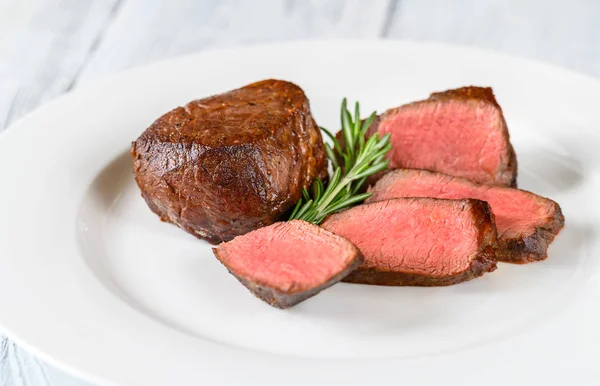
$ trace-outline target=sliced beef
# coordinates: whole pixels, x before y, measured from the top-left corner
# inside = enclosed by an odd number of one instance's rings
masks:
[[[365,263],[343,280],[356,283],[397,286],[407,285],[424,286],[438,286],[456,284],[495,270],[496,262],[493,246],[496,239],[496,232],[493,216],[488,204],[482,201],[470,199],[462,200],[447,200],[428,198],[404,198],[359,205],[328,217],[322,225],[326,229],[345,237],[357,246],[365,257]]]
[[[311,115],[308,99],[299,87],[291,83],[278,80],[266,80],[215,96],[193,101],[160,117],[132,144],[135,178],[149,207],[164,220],[175,224],[194,235],[214,243],[224,241],[279,220],[300,198],[302,189],[309,187],[316,176],[327,177],[327,163],[320,130]]]
[[[404,197],[430,197],[452,199],[474,198],[488,202],[495,216],[498,234],[497,253],[498,260],[517,263],[524,263],[546,259],[549,245],[564,225],[564,218],[558,204],[550,199],[519,189],[477,184],[466,179],[423,170],[405,169],[397,169],[389,172],[378,181],[370,190],[373,194],[366,202],[373,202]]]
[[[363,262],[363,257],[358,249],[348,240],[310,223],[298,220],[287,222],[280,222],[237,237],[212,249],[216,256],[238,280],[256,296],[275,307],[282,308],[290,307],[313,296],[344,278]]]
[[[481,183],[508,186],[516,186],[517,164],[515,152],[509,140],[509,135],[502,111],[495,98],[491,88],[466,87],[432,94],[429,99],[408,104],[384,112],[370,127],[369,134],[377,132],[383,135],[390,132],[393,147],[388,156],[390,160],[390,168],[414,168],[427,169],[465,178]],[[371,178],[369,182],[374,183],[377,178]]]

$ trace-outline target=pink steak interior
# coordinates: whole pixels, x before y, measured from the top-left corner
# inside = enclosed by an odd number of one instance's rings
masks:
[[[474,184],[465,180],[430,172],[414,170],[398,170],[390,173],[382,178],[375,187],[370,201],[376,201],[402,197],[431,197],[453,199],[474,198],[488,202],[495,216],[499,236],[508,238],[524,236],[535,232],[537,227],[541,227],[554,215],[555,203],[550,200],[526,191],[517,189]]]
[[[223,244],[218,247],[218,255],[222,262],[235,274],[249,279],[253,281],[288,293],[302,291],[316,287],[326,282],[342,271],[357,258],[358,251],[350,242],[319,227],[302,221],[292,221],[278,223],[254,231]]]
[[[391,132],[391,140],[393,147],[389,155],[391,168],[403,167],[429,169],[482,182],[488,181],[499,167],[502,159],[506,162],[509,154],[508,143],[502,131],[503,123],[500,111],[494,105],[458,100],[454,101],[434,102],[428,101],[407,105],[397,109],[382,120],[378,130],[381,135]]]
[[[357,206],[333,216],[324,223],[324,227],[349,239],[360,249],[365,258],[364,267],[371,267],[389,271],[397,271],[434,276],[445,276],[468,270],[471,258],[477,252],[479,231],[472,214],[466,209],[466,202],[428,199],[401,199],[384,201]]]

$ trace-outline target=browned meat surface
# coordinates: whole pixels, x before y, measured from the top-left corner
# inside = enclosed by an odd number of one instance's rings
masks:
[[[221,244],[213,250],[217,257],[237,279],[256,296],[275,307],[282,308],[290,307],[314,295],[339,281],[346,276],[363,262],[363,258],[359,250],[348,240],[307,222],[296,220],[293,221],[277,223],[235,238],[231,241]]]
[[[265,80],[225,93],[191,102],[160,117],[132,144],[135,178],[148,205],[161,219],[175,224],[190,233],[213,243],[224,241],[279,220],[300,198],[302,189],[308,187],[317,176],[326,177],[326,158],[320,130],[311,115],[308,99],[299,87],[291,83],[278,80]]]
[[[451,285],[477,277],[496,269],[496,261],[493,246],[496,240],[496,231],[493,215],[487,203],[477,200],[447,200],[428,198],[395,199],[360,205],[330,216],[321,226],[346,238],[358,247],[364,256],[365,263],[347,277],[344,281],[356,283],[399,286],[403,285],[430,286]]]

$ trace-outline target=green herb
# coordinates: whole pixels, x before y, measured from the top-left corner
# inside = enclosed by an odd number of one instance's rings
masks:
[[[365,141],[365,133],[376,117],[375,111],[361,124],[359,103],[355,103],[354,118],[348,110],[346,98],[344,97],[341,108],[341,120],[343,145],[337,140],[333,134],[324,128],[320,128],[333,141],[333,149],[329,144],[325,144],[327,155],[333,166],[334,172],[326,187],[319,179],[314,182],[310,192],[304,189],[303,196],[298,202],[290,216],[290,220],[299,219],[318,224],[328,215],[362,202],[372,194],[368,193],[360,193],[360,189],[368,177],[387,168],[389,161],[384,157],[391,148],[389,133],[380,139],[377,133]]]

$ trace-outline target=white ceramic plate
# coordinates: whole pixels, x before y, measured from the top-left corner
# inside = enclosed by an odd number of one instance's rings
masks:
[[[522,384],[590,384],[599,373],[600,343],[599,217],[600,153],[600,82],[550,66],[481,51],[404,42],[345,41],[284,44],[206,53],[147,66],[73,92],[45,106],[10,128],[0,141],[0,325],[11,337],[48,360],[89,379],[132,385],[302,385],[325,384],[366,385],[376,383],[489,385]],[[132,178],[129,144],[159,115],[192,99],[218,93],[272,76],[301,84],[310,99],[314,115],[321,125],[337,128],[340,98],[360,99],[364,112],[384,109],[428,96],[429,92],[472,84],[493,86],[505,114],[519,159],[519,185],[560,202],[568,224],[551,248],[548,261],[522,266],[500,264],[498,271],[471,282],[444,288],[393,288],[339,284],[292,309],[282,312],[256,299],[218,264],[207,244],[160,220],[146,207]]]

